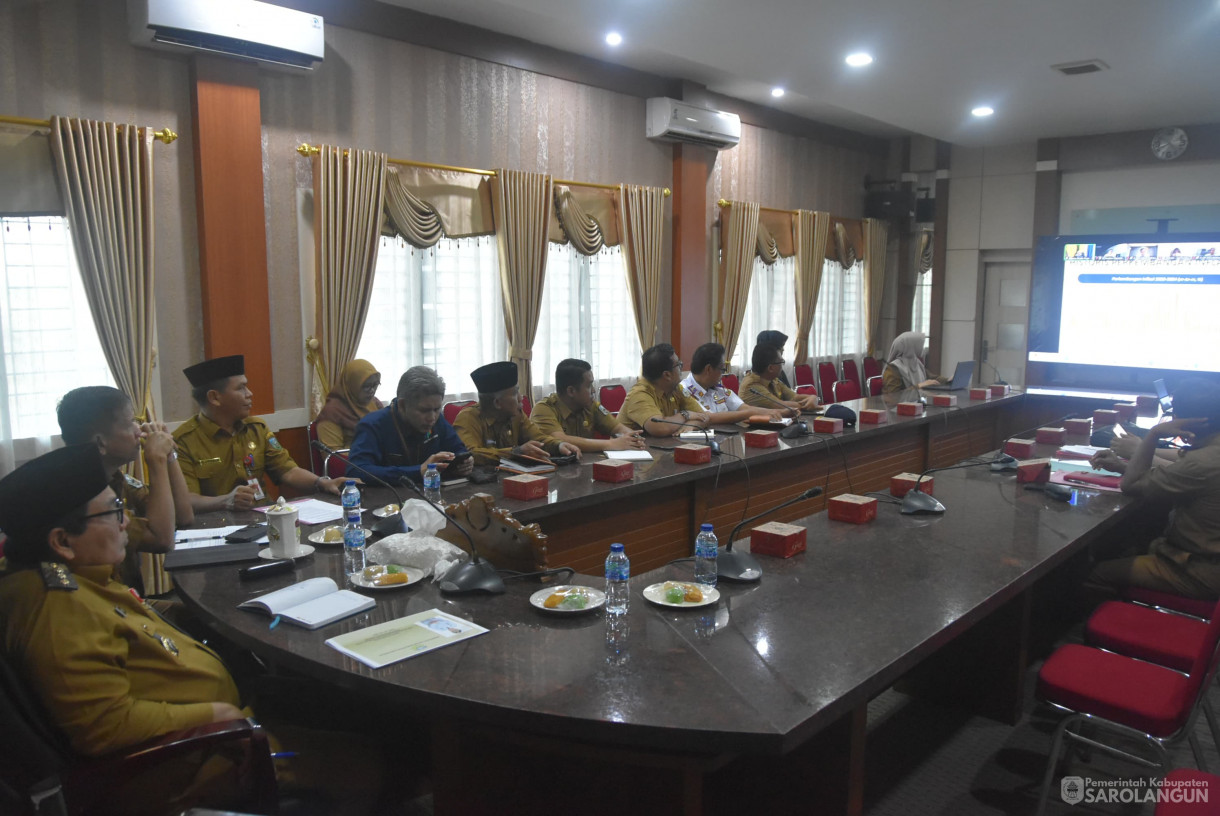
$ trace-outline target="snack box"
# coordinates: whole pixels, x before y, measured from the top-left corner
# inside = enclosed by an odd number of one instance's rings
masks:
[[[883,424],[887,422],[887,411],[878,409],[861,409],[858,413],[858,421],[862,424]]]
[[[839,521],[861,524],[869,522],[876,518],[878,502],[876,498],[850,494],[843,494],[827,500],[827,511],[829,519]]]
[[[988,400],[992,398],[992,394],[990,388],[986,387],[974,387],[969,389],[970,400]]]
[[[502,480],[503,495],[507,497],[526,501],[546,497],[549,486],[549,481],[546,477],[533,474],[523,474],[508,477]]]
[[[608,459],[593,462],[593,480],[615,483],[633,480],[634,472],[634,466],[631,461],[615,460]]]
[[[711,448],[706,445],[688,444],[676,446],[673,451],[675,462],[685,464],[698,464],[709,463],[711,460]]]
[[[1045,483],[1049,481],[1051,470],[1051,458],[1037,458],[1018,462],[1017,481],[1021,483]]]
[[[1069,419],[1063,420],[1063,426],[1069,435],[1076,436],[1091,436],[1093,420],[1089,418],[1082,419]]]
[[[1044,427],[1036,430],[1036,441],[1039,443],[1060,445],[1065,443],[1067,434],[1066,428],[1061,427]]]
[[[1125,422],[1133,420],[1137,413],[1137,404],[1133,402],[1129,403],[1120,402],[1114,404],[1113,410],[1118,413],[1120,420]]]
[[[743,436],[746,447],[763,448],[775,447],[778,446],[779,436],[776,431],[766,430],[752,430],[744,433]]]
[[[804,527],[773,521],[752,529],[750,540],[750,553],[761,554],[784,558],[806,551],[807,531]]]
[[[1004,453],[1015,457],[1019,459],[1032,457],[1035,447],[1035,440],[1014,438],[1007,441],[1004,447]]]
[[[934,480],[932,476],[926,474],[921,481],[917,473],[904,472],[891,477],[890,491],[893,496],[901,498],[919,483],[921,492],[930,496],[933,495]]]
[[[932,405],[939,407],[953,407],[957,406],[957,395],[953,394],[934,394],[932,398]]]
[[[1098,409],[1093,412],[1092,420],[1094,427],[1103,426],[1109,426],[1117,424],[1120,416],[1116,410]]]
[[[1011,386],[1007,384],[993,384],[988,387],[992,397],[1002,397],[1011,394]]]
[[[812,427],[814,433],[841,433],[844,429],[844,424],[842,418],[814,417]]]
[[[921,416],[924,412],[924,404],[917,402],[899,402],[896,407],[896,413],[901,416]]]

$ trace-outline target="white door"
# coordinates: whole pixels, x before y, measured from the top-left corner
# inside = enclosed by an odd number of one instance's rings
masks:
[[[984,267],[983,327],[978,358],[980,362],[979,383],[990,383],[1000,379],[1014,386],[1024,386],[1029,310],[1029,292],[1031,268],[1029,262],[988,261]]]

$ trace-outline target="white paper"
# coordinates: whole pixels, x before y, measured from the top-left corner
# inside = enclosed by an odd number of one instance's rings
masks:
[[[249,525],[233,525],[221,527],[204,529],[178,530],[175,535],[175,550],[194,549],[226,545],[225,536]],[[259,539],[254,543],[269,543],[268,536]]]
[[[343,519],[343,510],[341,505],[310,498],[291,501],[286,503],[297,509],[298,513],[298,522],[302,525],[313,525],[337,521]],[[272,505],[256,508],[257,511],[265,514]]]
[[[628,449],[630,450],[609,450],[604,452],[607,459],[633,461],[652,461],[654,457],[648,450]]]
[[[485,633],[487,629],[471,622],[442,612],[436,608],[334,637],[325,641],[328,646],[372,668],[378,668]]]
[[[1063,452],[1087,456],[1091,457],[1108,448],[1085,445],[1064,445],[1059,449]]]

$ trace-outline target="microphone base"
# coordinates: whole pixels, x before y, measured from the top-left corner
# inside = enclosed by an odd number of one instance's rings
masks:
[[[902,498],[900,514],[943,514],[946,510],[945,506],[932,496],[918,490],[912,489]]]
[[[759,581],[762,575],[761,567],[752,554],[743,552],[725,551],[717,555],[717,574],[719,579],[735,582],[749,583]]]
[[[441,593],[448,595],[477,593],[494,594],[503,594],[505,590],[504,582],[490,562],[481,559],[477,561],[462,562],[456,565],[441,579],[439,586]]]
[[[400,513],[394,515],[379,519],[371,525],[369,529],[378,536],[386,536],[398,533],[407,532],[407,528]]]
[[[1017,471],[1018,467],[1018,460],[1014,457],[1008,454],[1003,454],[990,464],[990,471],[995,472]]]

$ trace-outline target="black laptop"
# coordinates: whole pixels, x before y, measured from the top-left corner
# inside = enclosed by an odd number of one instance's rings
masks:
[[[973,374],[975,365],[975,361],[965,361],[958,363],[952,379],[950,383],[946,385],[934,385],[926,387],[922,390],[945,391],[961,390],[969,387]]]

